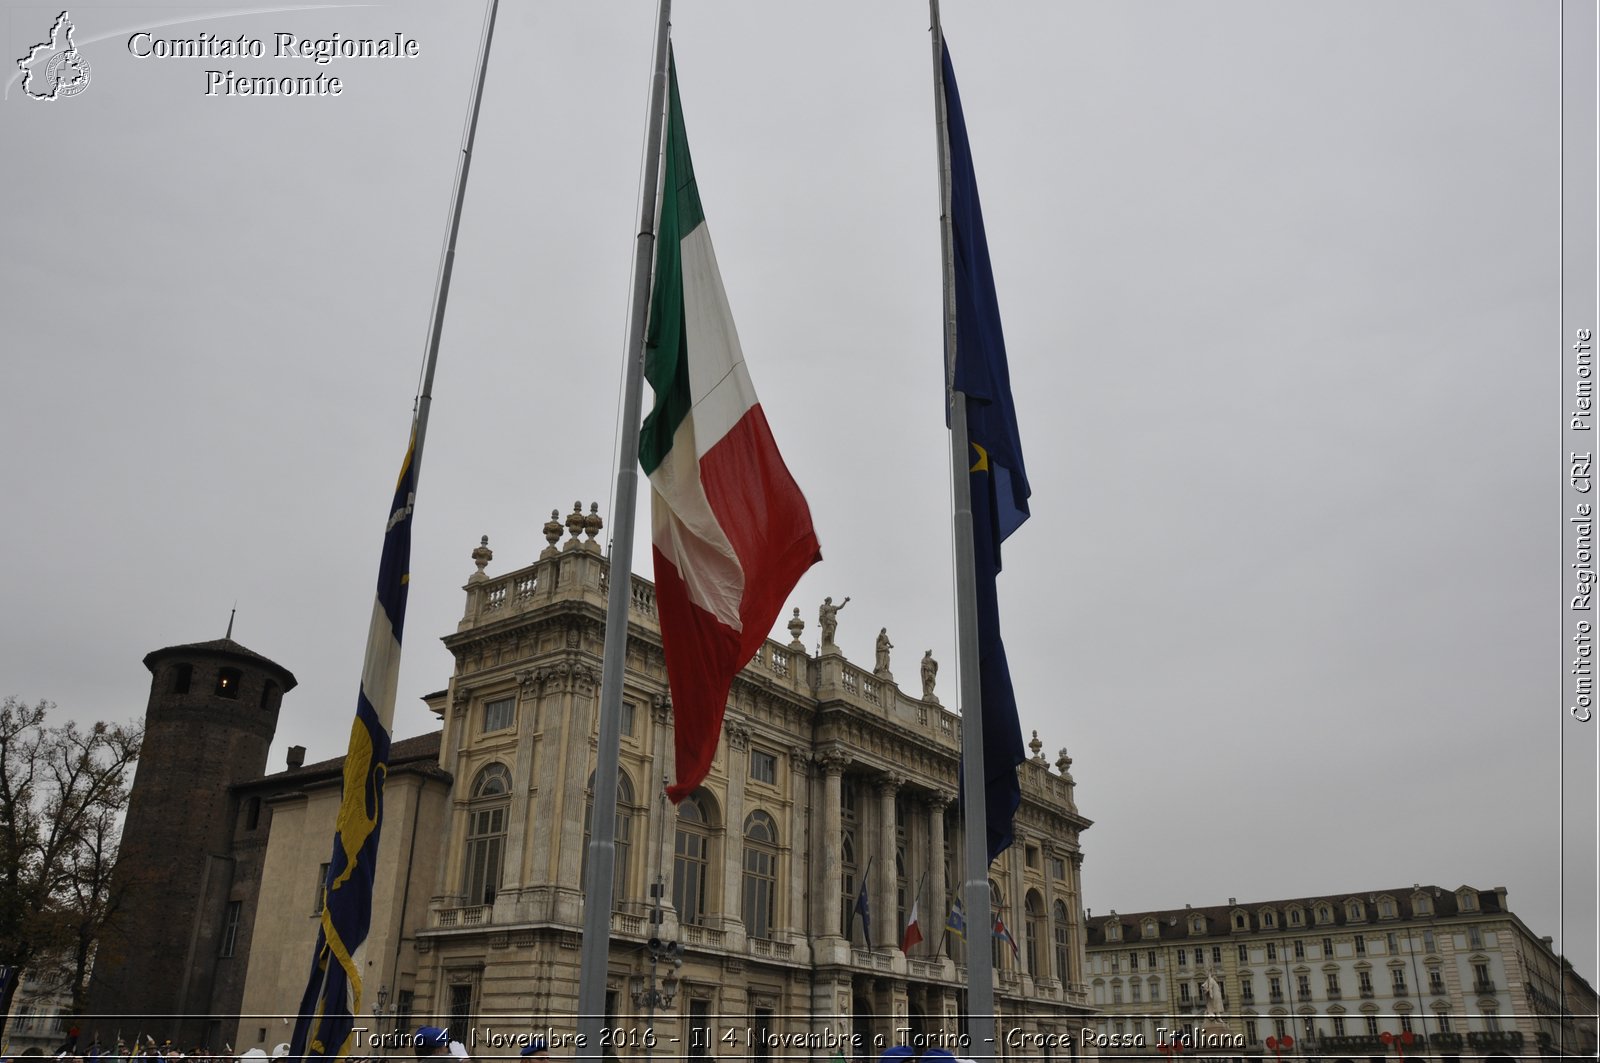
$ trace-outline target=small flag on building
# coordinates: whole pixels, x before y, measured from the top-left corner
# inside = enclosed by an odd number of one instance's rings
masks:
[[[1001,918],[997,916],[994,924],[993,933],[996,938],[1004,941],[1009,945],[1015,959],[1021,960],[1018,946],[1014,938],[1006,927]]]
[[[909,954],[910,949],[923,940],[923,935],[920,928],[918,914],[918,909],[920,897],[914,901],[904,932],[900,948],[903,954]]]
[[[946,921],[944,929],[949,934],[965,940],[966,921],[962,896],[957,895]]]
[[[870,909],[867,890],[868,877],[863,875],[852,912],[852,924],[856,915],[860,916],[863,929],[863,941],[868,949],[873,948],[870,930]]]

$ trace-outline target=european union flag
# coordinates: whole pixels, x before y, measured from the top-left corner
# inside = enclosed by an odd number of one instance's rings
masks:
[[[950,203],[956,319],[955,388],[965,394],[971,461],[969,475],[973,517],[982,721],[986,783],[988,856],[991,862],[1013,842],[1012,821],[1022,798],[1016,770],[1026,757],[1015,697],[1000,631],[996,578],[1002,567],[1000,544],[1028,518],[1029,487],[1024,467],[998,305],[965,123],[948,48],[941,52],[951,171]]]
[[[852,913],[852,921],[856,913],[860,915],[862,922],[864,943],[868,949],[872,949],[870,929],[870,909],[867,890],[868,882],[868,877],[864,874],[861,883]]]
[[[362,986],[360,972],[353,957],[370,930],[374,873],[382,819],[382,794],[389,757],[389,727],[394,710],[408,584],[412,515],[415,493],[415,425],[388,517],[357,709],[344,766],[343,788],[312,969],[290,1045],[291,1057],[334,1057],[348,1054],[355,1014],[359,1014]]]

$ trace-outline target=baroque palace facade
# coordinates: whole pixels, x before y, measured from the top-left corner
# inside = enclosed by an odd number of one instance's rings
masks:
[[[1595,1058],[1597,995],[1552,948],[1552,938],[1537,938],[1509,908],[1505,888],[1415,886],[1377,891],[1218,906],[1088,917],[1088,976],[1101,1030],[1141,1036],[1146,1047],[1119,1050],[1144,1056],[1163,1039],[1156,1028],[1193,1034],[1213,1010],[1243,1045],[1211,1055],[1273,1057],[1268,1038],[1286,1055],[1341,1061],[1394,1058],[1416,1061],[1500,1060],[1566,1056]],[[1203,1000],[1202,987],[1210,976],[1221,990],[1220,1009]]]
[[[876,1057],[883,1045],[920,1038],[931,1044],[959,1032],[966,943],[940,933],[958,882],[961,827],[956,812],[960,720],[920,681],[915,695],[900,690],[884,659],[867,671],[828,644],[809,654],[797,609],[787,645],[770,639],[735,681],[715,765],[704,786],[676,808],[661,793],[672,762],[673,730],[651,582],[634,577],[626,662],[607,1006],[620,1057],[641,1054],[650,1028],[663,1055],[766,1057],[803,1054]],[[362,956],[370,1020],[355,1054],[382,1053],[369,1037],[430,1022],[450,1026],[475,1054],[516,1053],[517,1038],[541,1032],[565,1055],[575,1032],[585,864],[609,565],[595,540],[601,520],[590,510],[545,528],[549,545],[530,566],[492,578],[487,540],[474,553],[463,618],[445,642],[457,661],[447,688],[427,697],[442,730],[395,744],[371,933]],[[178,1009],[240,1017],[193,1033],[243,1050],[286,1041],[309,966],[340,783],[340,760],[306,766],[293,748],[288,770],[234,781],[217,816],[233,824],[228,866],[245,870],[210,885],[211,907],[194,961],[205,968]],[[1052,767],[1035,737],[1032,759],[1020,769],[1023,796],[1014,845],[991,869],[991,892],[1018,948],[992,946],[987,927],[974,929],[994,962],[1000,1028],[1074,1041],[1091,1014],[1084,965],[1079,836],[1091,823],[1077,812],[1065,750]],[[915,903],[926,940],[902,955],[899,938]],[[865,875],[872,938],[850,914]]]

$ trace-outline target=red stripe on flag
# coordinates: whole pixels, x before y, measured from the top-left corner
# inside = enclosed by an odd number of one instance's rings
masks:
[[[716,751],[732,679],[763,643],[800,576],[821,557],[807,504],[778,451],[760,404],[747,409],[737,422],[698,462],[706,499],[740,561],[745,581],[739,610],[742,631],[736,632],[690,601],[678,568],[658,548],[654,548],[657,607],[672,695],[676,754],[676,781],[667,789],[670,800],[680,802],[705,779]]]

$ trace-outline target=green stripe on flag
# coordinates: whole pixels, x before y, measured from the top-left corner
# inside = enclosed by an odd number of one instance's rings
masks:
[[[675,431],[690,412],[692,402],[687,363],[681,245],[683,238],[705,222],[689,151],[673,61],[669,50],[669,117],[665,153],[665,173],[657,236],[657,254],[646,343],[645,375],[655,394],[655,402],[641,429],[639,457],[647,476],[655,471],[671,447]]]

